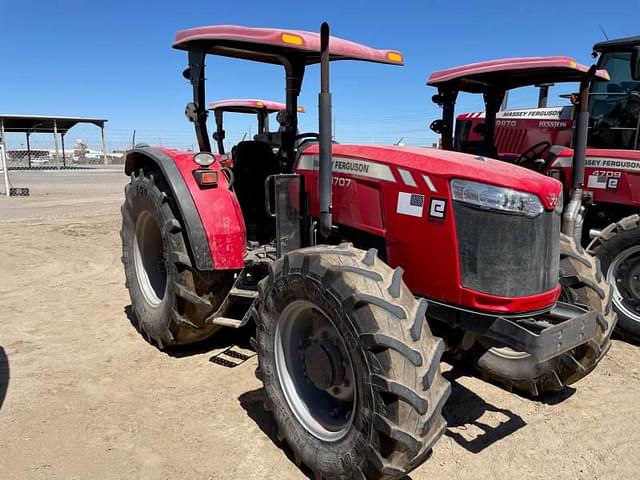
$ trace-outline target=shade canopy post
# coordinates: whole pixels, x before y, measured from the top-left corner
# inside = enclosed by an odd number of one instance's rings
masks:
[[[103,159],[104,165],[106,165],[110,162],[108,162],[107,149],[106,136],[105,132],[104,125],[100,125],[101,135],[102,147],[103,155]]]
[[[64,137],[64,133],[61,133],[61,139],[62,153],[63,163],[63,167],[66,167],[66,161],[65,148]]]
[[[28,130],[26,133],[25,131],[26,139],[27,150],[28,160],[28,167],[31,168],[31,161],[32,161],[31,157],[30,138],[30,133]]]
[[[3,172],[5,187],[5,193],[8,198],[10,195],[10,187],[8,175],[8,171],[6,155],[5,132],[4,121],[0,118],[0,167],[2,168]]]
[[[53,136],[54,140],[55,156],[56,162],[59,157],[59,150],[58,135],[57,122],[54,118],[53,125]]]
[[[6,152],[5,132],[4,119],[0,118],[0,144],[4,147]]]

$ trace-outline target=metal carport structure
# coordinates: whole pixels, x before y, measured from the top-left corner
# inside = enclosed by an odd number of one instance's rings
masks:
[[[55,155],[59,158],[60,146],[58,142],[58,135],[60,135],[61,147],[63,163],[63,167],[66,166],[66,157],[64,143],[64,137],[67,132],[76,125],[81,123],[92,124],[100,128],[101,133],[102,149],[104,165],[108,163],[105,129],[106,119],[83,117],[57,116],[13,114],[0,114],[0,144],[2,144],[6,154],[6,133],[25,133],[29,168],[31,168],[31,158],[30,135],[33,133],[50,133],[54,135]]]

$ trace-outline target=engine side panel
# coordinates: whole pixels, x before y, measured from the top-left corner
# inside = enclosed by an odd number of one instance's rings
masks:
[[[496,121],[496,144],[500,156],[508,158],[517,156],[532,146],[545,141],[553,145],[569,146],[571,141],[573,122],[571,118],[572,107],[556,107],[516,110],[506,110],[497,112]],[[484,113],[466,113],[458,115],[456,127],[456,148],[463,148],[466,141],[479,142],[484,138],[473,130],[476,126],[485,122]]]
[[[227,179],[220,169],[219,162],[215,162],[210,168],[218,172],[218,186],[214,188],[201,188],[194,179],[193,171],[200,167],[193,160],[193,152],[185,152],[163,148],[144,147],[135,149],[127,153],[125,168],[127,174],[139,167],[146,161],[152,161],[162,170],[170,185],[186,228],[190,248],[197,267],[202,270],[210,270],[219,269],[223,270],[243,268],[246,239],[246,232],[242,213],[235,194],[229,190]]]
[[[529,295],[508,297],[489,294],[463,286],[461,279],[457,234],[449,185],[449,176],[439,173],[428,173],[425,167],[384,163],[379,160],[373,161],[352,152],[359,152],[343,146],[335,146],[333,157],[333,219],[335,224],[362,230],[384,238],[386,249],[386,260],[392,267],[401,266],[405,271],[404,280],[414,294],[470,309],[508,314],[545,309],[557,301],[559,290],[556,281],[549,290]],[[318,160],[316,152],[310,151],[300,157],[296,170],[305,177],[305,185],[316,185],[318,170]],[[310,193],[310,213],[317,217],[319,210],[318,198],[315,191]],[[553,182],[553,187],[557,192],[560,186]]]
[[[640,152],[627,150],[586,149],[585,190],[591,192],[595,203],[606,203],[623,205],[635,207],[640,207]],[[573,150],[565,149],[557,154],[549,169],[549,174],[559,178],[563,181],[565,191],[569,191],[572,173],[572,164]]]

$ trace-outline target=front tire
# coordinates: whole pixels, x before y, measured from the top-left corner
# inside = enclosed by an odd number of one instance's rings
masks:
[[[559,390],[578,381],[593,370],[610,347],[610,337],[616,322],[616,317],[611,306],[612,291],[601,273],[598,260],[586,253],[571,237],[561,234],[560,251],[560,282],[562,291],[560,300],[597,311],[596,334],[592,340],[548,361],[540,362],[530,355],[507,347],[491,346],[488,341],[480,339],[470,353],[473,361],[483,376],[503,386],[510,391],[514,390],[534,396],[546,392]]]
[[[160,172],[150,169],[131,173],[131,183],[125,186],[125,200],[122,206],[122,224],[121,233],[123,253],[122,260],[124,266],[126,281],[138,327],[148,340],[154,342],[161,348],[200,341],[212,335],[219,327],[206,322],[207,317],[216,310],[231,287],[233,280],[231,272],[203,272],[195,268],[187,247],[186,236],[172,194]]]
[[[402,269],[393,270],[377,258],[375,250],[364,252],[345,244],[338,247],[320,246],[296,250],[271,265],[269,275],[260,284],[260,313],[257,323],[258,376],[264,383],[266,408],[273,413],[280,439],[288,443],[297,461],[309,467],[319,479],[363,479],[400,478],[423,462],[447,426],[441,412],[451,388],[441,375],[439,365],[444,346],[442,340],[432,336],[425,318],[426,301],[415,299],[402,280]]]
[[[635,214],[610,225],[602,230],[598,238],[594,239],[587,249],[600,260],[608,281],[612,285],[613,293],[613,306],[618,315],[618,329],[622,336],[640,342],[640,215]]]

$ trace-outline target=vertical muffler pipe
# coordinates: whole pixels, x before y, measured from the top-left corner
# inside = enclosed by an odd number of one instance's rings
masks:
[[[319,195],[320,207],[319,230],[322,236],[326,238],[330,235],[332,227],[332,132],[331,122],[332,110],[331,96],[329,88],[329,63],[330,59],[329,48],[329,23],[323,22],[320,32],[321,44],[321,90],[319,94]]]
[[[574,152],[572,164],[572,180],[570,200],[564,211],[563,217],[562,228],[563,233],[574,237],[577,242],[581,242],[581,238],[576,237],[580,234],[577,227],[581,230],[581,223],[580,214],[584,215],[584,209],[582,208],[586,154],[589,117],[588,105],[590,84],[596,73],[596,66],[592,65],[585,75],[580,83],[580,88],[577,108],[579,108],[575,116],[575,129]]]

